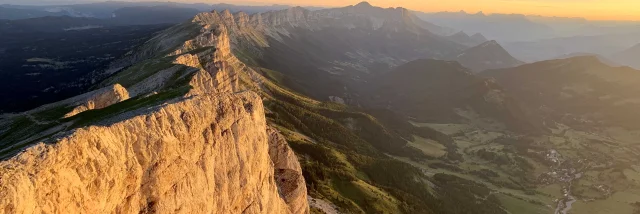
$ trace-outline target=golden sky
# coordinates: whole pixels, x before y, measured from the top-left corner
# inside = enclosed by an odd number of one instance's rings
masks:
[[[640,0],[368,0],[372,5],[384,7],[396,7],[400,6],[414,10],[430,12],[439,11],[458,11],[463,10],[474,13],[480,11],[487,13],[508,13],[531,14],[549,16],[576,17],[583,17],[588,19],[603,20],[640,20]],[[222,2],[234,4],[278,4],[312,6],[343,6],[357,4],[358,0],[353,1],[337,0],[263,0],[214,0],[214,2]],[[196,1],[194,0],[181,0],[184,1]]]

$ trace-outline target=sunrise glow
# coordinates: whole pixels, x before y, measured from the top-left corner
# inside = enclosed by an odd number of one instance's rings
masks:
[[[513,13],[533,15],[569,17],[581,17],[593,20],[640,20],[640,1],[636,0],[450,0],[446,1],[438,0],[368,0],[371,4],[383,7],[393,7],[402,6],[414,10],[429,12],[448,11],[458,11],[463,10],[470,13],[475,13],[481,11],[485,13]],[[357,0],[352,2],[341,0],[326,0],[322,1],[312,0],[299,0],[295,1],[277,0],[265,0],[258,4],[281,4],[294,5],[317,6],[345,6],[351,4],[358,4]],[[252,1],[217,1],[217,3],[222,2],[234,4],[257,4]],[[193,2],[199,0],[183,0],[183,2]]]

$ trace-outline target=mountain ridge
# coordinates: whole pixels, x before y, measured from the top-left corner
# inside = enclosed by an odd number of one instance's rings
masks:
[[[205,13],[199,14],[196,19],[215,25],[223,24],[229,31],[234,45],[234,51],[249,58],[256,59],[254,63],[266,68],[282,72],[296,81],[299,87],[295,89],[315,98],[325,100],[334,95],[348,99],[349,89],[371,74],[387,71],[394,67],[415,59],[424,57],[439,58],[446,54],[462,50],[465,46],[454,42],[430,32],[422,26],[423,21],[404,8],[390,8],[386,9],[365,5],[311,11],[298,7],[283,10],[249,15],[245,13],[234,14],[229,11]],[[380,61],[375,58],[385,59]]]
[[[458,61],[459,62],[466,67],[471,69],[475,72],[479,72],[484,70],[510,67],[514,67],[525,63],[515,58],[496,41],[495,40],[491,40],[457,53],[449,55],[446,59]]]
[[[478,77],[459,63],[454,61],[446,61],[422,59],[410,62],[397,68],[391,72],[375,77],[371,82],[376,87],[370,95],[373,99],[373,106],[389,107],[397,112],[406,112],[408,118],[420,121],[429,121],[433,123],[445,123],[445,121],[461,121],[478,119],[468,117],[466,113],[471,112],[487,120],[486,128],[490,130],[502,126],[509,127],[514,131],[521,131],[525,130],[533,132],[542,126],[538,122],[528,117],[528,113],[521,109],[520,104],[505,94],[504,89],[492,80]]]
[[[449,36],[447,38],[451,39],[451,40],[460,44],[466,45],[471,47],[476,46],[488,41],[482,34],[478,33],[477,33],[472,36],[470,36],[463,31],[461,31],[457,33]]]
[[[4,200],[0,202],[12,212],[123,212],[127,213],[150,212],[173,212],[179,209],[195,212],[308,213],[306,187],[298,161],[278,132],[268,128],[261,96],[253,92],[242,91],[239,74],[244,65],[231,54],[229,38],[225,29],[212,28],[200,23],[193,23],[202,27],[199,35],[189,39],[168,54],[161,49],[168,41],[183,38],[171,32],[182,26],[166,30],[140,48],[156,59],[132,58],[132,64],[143,63],[141,67],[134,66],[119,72],[104,82],[117,81],[116,94],[95,92],[66,101],[46,105],[23,114],[3,115],[0,125],[13,124],[1,134],[4,148],[1,152],[5,160],[0,163],[3,178],[0,184]],[[25,184],[18,181],[28,179],[28,173],[37,174],[39,179]],[[20,134],[30,129],[43,131],[32,136]],[[74,205],[61,207],[59,203],[48,203],[52,200],[64,201]],[[147,76],[133,77],[129,74],[139,75],[148,71]],[[155,68],[144,71],[145,64]],[[53,191],[56,197],[44,197]],[[38,200],[38,206],[28,206]],[[123,93],[133,97],[119,97]],[[25,196],[23,189],[30,190]],[[12,197],[20,193],[23,197]]]
[[[636,69],[640,69],[640,63],[638,59],[640,58],[640,43],[629,48],[617,53],[613,54],[611,58],[618,62],[618,63],[632,67]]]
[[[511,68],[487,71],[480,74],[484,76],[494,78],[516,97],[528,97],[524,101],[542,114],[564,123],[576,124],[586,127],[591,126],[614,125],[632,128],[636,127],[635,121],[637,116],[630,109],[637,105],[637,90],[636,85],[640,79],[640,71],[627,67],[613,67],[601,62],[597,56],[579,56],[571,58],[544,61]]]

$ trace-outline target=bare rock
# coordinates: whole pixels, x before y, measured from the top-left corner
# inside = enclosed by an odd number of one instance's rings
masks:
[[[202,95],[180,102],[166,105],[153,112],[135,116],[107,126],[95,126],[79,129],[51,144],[42,143],[9,160],[0,163],[0,205],[5,213],[290,213],[288,206],[278,192],[274,175],[275,170],[269,152],[269,138],[261,98],[254,93],[249,92],[240,94]]]
[[[295,154],[291,149],[282,135],[275,129],[271,127],[267,127],[267,133],[269,137],[269,154],[274,164],[275,172],[275,177],[279,192],[283,197],[285,201],[289,206],[289,210],[293,213],[310,213],[307,198],[307,191],[305,182],[300,164]]]
[[[105,108],[109,106],[123,101],[129,99],[129,94],[127,90],[119,84],[115,84],[115,85],[95,91],[93,95],[86,100],[81,104],[65,115],[64,118],[72,117],[78,114],[89,110],[100,109]]]

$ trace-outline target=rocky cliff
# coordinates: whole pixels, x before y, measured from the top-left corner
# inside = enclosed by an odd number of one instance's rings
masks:
[[[72,110],[72,111],[65,115],[65,117],[71,117],[83,112],[90,110],[97,109],[101,109],[109,106],[123,101],[129,99],[129,93],[125,88],[118,84],[99,90],[91,97],[83,103]]]
[[[297,158],[277,131],[267,127],[262,99],[256,93],[240,89],[238,73],[247,68],[231,54],[225,27],[202,24],[200,33],[162,58],[173,58],[171,69],[153,71],[136,84],[129,84],[136,97],[130,99],[126,88],[119,85],[97,90],[74,100],[79,101],[53,104],[41,109],[49,111],[61,107],[76,107],[61,119],[42,125],[60,131],[35,142],[18,154],[0,163],[0,213],[309,213],[306,187]],[[185,86],[190,89],[181,96],[168,96],[180,91]],[[193,52],[207,47],[214,51]],[[81,127],[89,119],[97,120]],[[120,82],[118,74],[111,81]],[[39,112],[33,111],[24,114],[35,115]],[[65,125],[54,125],[63,120]],[[163,50],[155,47],[147,50]],[[147,72],[140,69],[137,73]],[[155,42],[162,45],[167,42]]]

